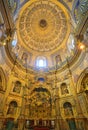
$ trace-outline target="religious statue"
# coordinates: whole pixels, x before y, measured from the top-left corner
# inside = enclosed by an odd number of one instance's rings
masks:
[[[28,58],[28,55],[25,51],[22,55],[22,58],[21,58],[24,65],[26,63]]]
[[[69,102],[65,102],[67,103],[64,103],[64,112],[65,116],[72,116],[73,114],[72,106]]]
[[[14,85],[13,92],[20,93],[21,87],[21,82],[20,81],[16,81]]]
[[[66,83],[62,83],[61,86],[61,93],[62,95],[67,94],[69,94],[68,88]]]
[[[14,115],[16,111],[17,105],[16,101],[12,101],[11,103],[10,101],[9,107],[7,113],[8,114]]]

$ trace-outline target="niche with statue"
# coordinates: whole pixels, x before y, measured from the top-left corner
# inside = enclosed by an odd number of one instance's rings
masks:
[[[9,115],[16,115],[17,107],[18,106],[16,101],[11,101],[9,104],[7,114],[7,115],[11,114]]]
[[[66,120],[68,124],[70,130],[77,130],[75,120],[73,114],[74,116],[72,108],[72,104],[70,102],[66,102],[63,104],[64,110],[64,114],[66,118]]]
[[[61,91],[61,95],[68,94],[69,94],[69,92],[67,84],[65,82],[60,85]]]
[[[16,81],[14,84],[13,91],[14,92],[19,94],[21,90],[21,87],[22,85],[20,81]]]
[[[24,51],[21,58],[23,63],[23,64],[27,64],[28,54],[25,52]]]
[[[64,115],[67,117],[72,117],[73,116],[73,112],[71,103],[67,102],[66,101],[63,105],[64,109]]]

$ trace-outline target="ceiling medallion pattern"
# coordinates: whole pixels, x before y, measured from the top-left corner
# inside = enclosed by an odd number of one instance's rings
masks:
[[[67,18],[65,12],[63,8],[52,1],[50,0],[38,1],[38,0],[34,2],[30,4],[29,4],[22,10],[19,21],[19,26],[18,24],[19,30],[19,35],[23,42],[27,47],[32,49],[33,50],[41,52],[45,52],[53,50],[57,48],[63,42],[66,37],[68,31]]]

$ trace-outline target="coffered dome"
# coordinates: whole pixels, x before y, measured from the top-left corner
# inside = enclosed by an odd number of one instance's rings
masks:
[[[63,42],[65,42],[68,37],[70,31],[70,27],[68,25],[69,23],[68,18],[69,20],[69,16],[67,12],[67,11],[61,3],[55,1],[49,0],[50,1],[44,0],[45,1],[38,0],[40,1],[36,0],[38,1],[29,2],[22,8],[17,25],[18,31],[18,38],[20,39],[21,43],[21,44],[25,44],[28,49],[32,49],[35,51],[43,52],[52,51],[56,50],[62,43]]]

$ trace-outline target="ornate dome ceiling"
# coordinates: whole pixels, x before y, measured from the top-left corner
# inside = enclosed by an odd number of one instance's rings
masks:
[[[58,48],[62,42],[64,42],[68,37],[69,32],[68,19],[69,18],[68,14],[66,10],[63,6],[63,5],[58,2],[52,1],[46,1],[48,0],[40,1],[42,0],[38,1],[39,0],[31,2],[30,2],[25,5],[22,9],[19,18],[19,20],[17,28],[20,28],[18,29],[19,39],[20,39],[22,43],[26,45],[26,47],[30,48],[36,51],[43,52],[50,51]]]
[[[33,72],[33,71],[36,72],[40,70],[43,70],[43,72],[52,72],[54,69],[55,71],[56,62],[57,62],[59,69],[64,67],[66,63],[66,57],[68,57],[69,61],[74,61],[73,59],[75,58],[74,54],[76,51],[76,42],[74,38],[73,34],[71,34],[73,27],[71,24],[71,19],[69,11],[66,8],[63,4],[56,0],[31,0],[24,4],[24,5],[20,10],[18,17],[16,21],[16,27],[17,29],[14,35],[13,40],[11,44],[8,44],[9,54],[9,55],[13,62],[15,59],[22,69],[26,67]]]

